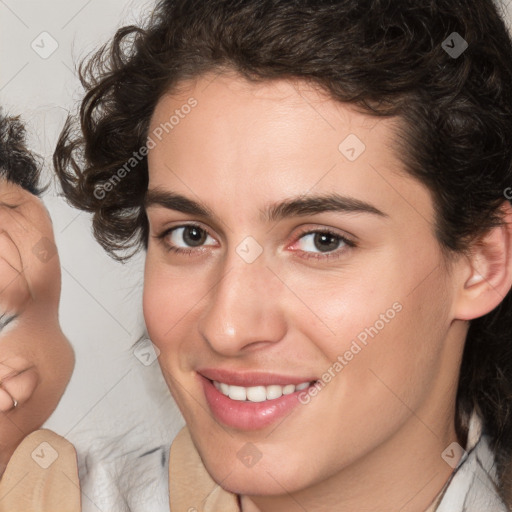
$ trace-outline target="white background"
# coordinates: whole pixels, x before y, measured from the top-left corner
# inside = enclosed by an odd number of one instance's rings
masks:
[[[20,114],[27,127],[31,148],[44,157],[46,171],[43,182],[54,181],[43,199],[51,214],[62,267],[61,324],[76,353],[76,365],[72,379],[58,408],[45,425],[73,442],[80,452],[95,450],[99,455],[116,444],[112,436],[123,436],[125,451],[128,443],[152,446],[170,440],[183,422],[174,407],[156,361],[150,366],[143,365],[133,354],[132,344],[144,333],[141,303],[143,275],[143,255],[123,265],[110,259],[92,236],[90,216],[69,207],[60,196],[51,173],[51,158],[56,140],[69,111],[75,110],[82,93],[76,74],[77,65],[87,54],[108,40],[119,26],[136,22],[140,15],[149,10],[152,2],[117,0],[0,0],[0,104],[7,114]],[[47,53],[56,45],[56,49],[49,57]],[[42,56],[31,47],[32,43],[38,50]],[[123,434],[131,432],[131,439]]]

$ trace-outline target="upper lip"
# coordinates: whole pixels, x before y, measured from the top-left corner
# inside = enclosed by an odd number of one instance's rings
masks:
[[[274,373],[247,371],[236,371],[218,368],[205,368],[197,370],[197,373],[210,380],[224,383],[229,385],[233,385],[245,387],[277,385],[285,386],[290,384],[297,385],[301,383],[315,381],[316,377],[304,376],[306,377],[288,376]]]

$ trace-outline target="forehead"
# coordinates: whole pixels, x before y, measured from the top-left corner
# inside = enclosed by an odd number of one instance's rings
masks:
[[[45,212],[45,216],[49,217],[48,211],[42,201],[35,195],[25,189],[21,186],[8,180],[4,177],[0,175],[0,202],[4,205],[16,206],[17,208],[36,215],[40,214],[42,210]]]
[[[0,180],[0,215],[2,222],[2,228],[16,243],[21,241],[23,237],[26,244],[27,240],[46,238],[53,241],[53,236],[52,221],[48,210],[42,201],[36,196],[26,190],[22,187],[9,181],[2,177]]]
[[[8,309],[16,311],[30,303],[30,297],[40,297],[50,307],[54,307],[57,303],[60,286],[60,271],[50,215],[40,199],[23,188],[4,179],[0,179],[0,220],[2,228],[0,234],[0,313]]]
[[[338,191],[380,204],[379,209],[384,209],[384,203],[402,203],[412,186],[415,200],[430,208],[430,195],[425,187],[406,173],[396,148],[396,130],[400,122],[397,118],[379,118],[357,111],[354,106],[335,101],[318,86],[299,80],[282,80],[251,82],[235,74],[209,74],[181,85],[179,89],[160,98],[151,120],[149,134],[154,143],[149,152],[149,188],[163,188],[210,198],[213,203],[216,196],[224,200],[244,195],[244,202],[268,199],[277,200],[285,194],[292,195],[303,194],[313,189],[317,191]]]
[[[184,119],[194,119],[194,129],[205,128],[209,134],[209,138],[215,137],[222,124],[230,124],[240,134],[256,144],[260,137],[259,129],[263,127],[266,138],[275,134],[274,143],[284,142],[306,130],[310,139],[316,139],[317,134],[324,137],[327,132],[339,132],[341,127],[362,132],[373,130],[378,124],[377,137],[391,138],[398,120],[378,118],[356,110],[354,106],[334,100],[331,96],[316,84],[297,79],[281,79],[253,82],[232,72],[216,75],[209,73],[194,80],[181,83],[178,89],[171,91],[163,96],[158,103],[151,119],[149,132],[158,139],[178,139],[184,125],[191,124]],[[248,125],[241,124],[242,120],[249,121]]]

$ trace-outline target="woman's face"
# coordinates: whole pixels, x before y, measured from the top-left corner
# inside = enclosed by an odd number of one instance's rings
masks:
[[[440,456],[445,438],[453,432],[453,407],[465,327],[453,319],[454,286],[434,235],[432,199],[425,186],[405,174],[393,138],[393,122],[360,114],[299,82],[249,83],[235,75],[203,76],[181,92],[161,98],[151,119],[147,207],[150,229],[145,272],[144,313],[151,339],[160,351],[159,362],[206,467],[217,482],[230,491],[250,495],[267,495],[298,491],[353,469],[362,472],[367,464],[385,460],[389,472],[393,467],[396,450],[407,450],[420,443]]]
[[[59,324],[58,313],[61,280],[60,267],[49,214],[39,199],[20,187],[2,179],[0,183],[0,216],[2,229],[0,235],[0,441],[0,461],[4,465],[22,438],[42,425],[54,410],[68,383],[74,366],[74,353]],[[18,402],[17,408],[13,408],[13,398]]]

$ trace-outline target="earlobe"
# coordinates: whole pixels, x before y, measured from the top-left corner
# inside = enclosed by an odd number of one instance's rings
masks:
[[[469,320],[483,316],[496,308],[510,291],[512,284],[512,205],[506,200],[501,207],[503,215],[504,224],[491,229],[474,244],[464,266],[462,286],[459,290],[456,306],[455,317],[460,320]]]

